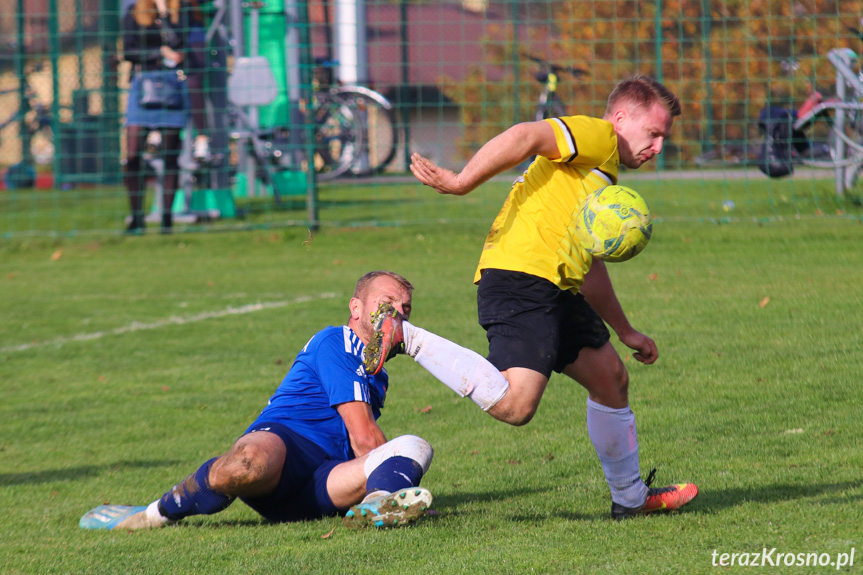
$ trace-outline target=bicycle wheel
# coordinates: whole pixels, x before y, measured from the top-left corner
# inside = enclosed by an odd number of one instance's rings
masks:
[[[398,130],[392,104],[382,95],[368,88],[357,86],[349,86],[336,89],[336,94],[350,104],[356,112],[363,127],[363,144],[360,148],[351,171],[354,175],[367,176],[382,172],[394,159],[398,144]]]
[[[348,172],[354,165],[363,141],[363,128],[353,107],[338,96],[330,92],[317,92],[315,96],[315,152],[314,165],[319,180],[324,181],[334,179]]]

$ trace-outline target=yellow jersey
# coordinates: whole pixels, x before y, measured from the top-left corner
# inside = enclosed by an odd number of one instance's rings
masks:
[[[549,280],[563,290],[579,291],[593,258],[576,240],[574,234],[574,217],[588,195],[594,191],[617,182],[619,157],[616,134],[610,121],[585,116],[545,119],[553,128],[560,156],[556,161],[538,155],[525,173],[516,180],[486,239],[474,280],[478,284],[483,271],[491,268],[523,272]]]

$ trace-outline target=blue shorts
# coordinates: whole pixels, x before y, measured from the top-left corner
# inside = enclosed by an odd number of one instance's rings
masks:
[[[269,521],[282,522],[316,519],[335,514],[339,511],[333,504],[328,494],[326,485],[329,474],[341,461],[331,459],[318,445],[294,432],[282,424],[270,422],[255,422],[246,432],[266,431],[278,435],[286,446],[286,456],[279,484],[273,492],[263,497],[240,497],[242,501]]]

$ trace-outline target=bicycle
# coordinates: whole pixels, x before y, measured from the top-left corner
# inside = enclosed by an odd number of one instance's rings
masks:
[[[836,191],[839,196],[854,187],[863,165],[863,71],[853,69],[852,64],[858,58],[852,49],[836,48],[827,53],[827,58],[836,70],[835,96],[825,98],[816,88],[796,111],[768,107],[761,111],[759,119],[759,131],[764,137],[760,159],[759,168],[771,177],[780,177],[792,173],[794,164],[817,168],[835,169],[836,175]],[[807,133],[813,133],[812,138],[823,137],[823,143],[813,143]]]
[[[539,65],[538,69],[534,74],[534,80],[544,85],[538,97],[534,120],[539,121],[568,115],[566,109],[557,91],[560,75],[564,73],[571,75],[574,79],[579,80],[583,77],[588,75],[587,71],[579,68],[562,66],[532,55],[526,54],[528,59]],[[520,171],[525,171],[535,159],[535,155],[516,167]]]
[[[539,83],[543,84],[543,88],[538,98],[535,116],[536,121],[567,115],[564,105],[557,92],[558,83],[561,73],[567,73],[577,80],[589,75],[587,71],[579,68],[562,66],[528,54],[528,59],[540,65],[538,71],[534,73],[534,77]]]
[[[314,156],[312,163],[319,181],[329,181],[348,175],[359,177],[370,176],[381,172],[394,160],[399,139],[392,104],[381,94],[361,86],[332,86],[328,76],[328,66],[325,62],[316,69],[311,109],[314,126]],[[290,129],[279,126],[268,130],[251,130],[249,120],[239,106],[232,106],[228,113],[234,120],[233,124],[244,129],[234,133],[252,142],[250,148],[260,171],[259,176],[267,183],[273,182],[270,165],[285,169],[291,168]]]
[[[355,176],[368,176],[380,173],[393,161],[398,147],[399,133],[392,104],[381,94],[369,88],[356,85],[339,85],[334,81],[333,70],[338,62],[327,60],[318,60],[314,73],[316,146],[324,142],[330,147],[337,141],[351,153],[346,158],[317,154],[325,163],[318,170],[319,179],[333,179],[348,173]],[[329,123],[325,121],[333,118],[332,110],[338,110],[344,132],[334,134]],[[343,112],[337,102],[345,103],[350,108],[350,113]]]
[[[29,141],[29,148],[22,151],[22,161],[10,166],[4,177],[8,187],[31,187],[35,181],[35,171],[30,162],[40,165],[50,165],[53,161],[55,152],[52,116],[48,105],[39,100],[28,79],[31,74],[41,72],[42,64],[36,64],[23,79],[23,101],[18,101],[18,107],[4,120],[0,121],[0,133],[11,125],[17,124],[26,131],[28,138],[20,138]],[[0,96],[21,94],[21,87],[17,88],[0,90]]]

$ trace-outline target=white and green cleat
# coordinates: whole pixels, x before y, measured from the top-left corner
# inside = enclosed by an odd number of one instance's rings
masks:
[[[405,525],[425,515],[432,502],[432,494],[428,490],[421,487],[410,487],[390,494],[377,497],[354,506],[348,511],[343,519],[343,523],[347,528],[381,527],[393,527]]]

